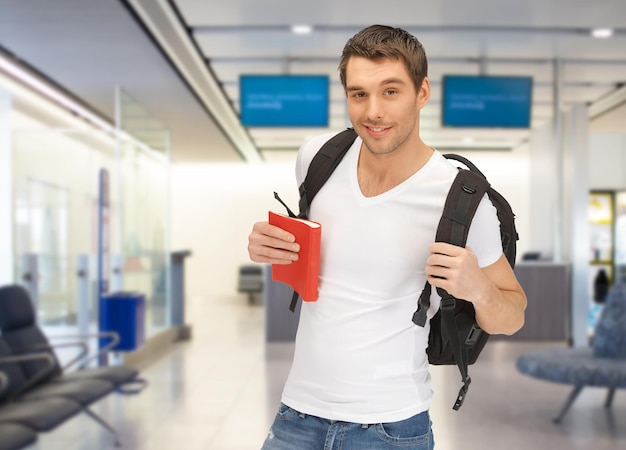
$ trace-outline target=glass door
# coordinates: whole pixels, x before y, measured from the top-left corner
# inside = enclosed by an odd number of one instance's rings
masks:
[[[15,250],[17,255],[18,271],[23,280],[36,287],[36,291],[33,292],[38,309],[40,323],[68,323],[75,314],[75,305],[70,300],[73,281],[69,273],[70,263],[68,259],[68,188],[51,182],[33,177],[26,177],[17,181],[15,203]]]

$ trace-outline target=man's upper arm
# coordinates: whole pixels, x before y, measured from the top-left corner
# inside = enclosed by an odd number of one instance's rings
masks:
[[[494,263],[488,266],[482,268],[482,270],[489,279],[501,290],[519,292],[525,298],[522,288],[517,279],[513,270],[504,254],[502,254],[500,258]]]

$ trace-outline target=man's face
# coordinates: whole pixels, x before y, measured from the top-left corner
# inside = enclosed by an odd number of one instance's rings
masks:
[[[402,61],[394,59],[371,60],[363,57],[351,57],[346,68],[346,88],[348,111],[352,124],[359,135],[363,140],[368,150],[375,154],[388,154],[401,147],[417,145],[419,141],[419,111],[426,105],[429,95],[429,84],[427,78],[418,93],[410,76]]]

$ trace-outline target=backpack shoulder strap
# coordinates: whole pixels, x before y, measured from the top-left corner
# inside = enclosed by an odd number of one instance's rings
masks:
[[[461,163],[465,166],[471,171],[479,175],[486,180],[486,176],[469,160],[461,155],[451,153],[447,153],[443,155],[446,159],[456,161]]]
[[[515,224],[515,216],[509,203],[501,194],[491,187],[489,187],[487,193],[491,202],[495,206],[500,224],[501,236],[503,251],[510,265],[514,268],[516,257],[516,243],[519,239]],[[475,173],[486,179],[483,173],[469,160],[459,155],[453,154],[446,154],[443,156],[450,160],[454,160],[459,162],[466,166],[470,171]]]
[[[465,247],[471,223],[480,202],[484,195],[491,186],[482,174],[475,173],[471,170],[459,169],[454,181],[447,195],[443,210],[436,233],[435,242],[446,242],[458,246]],[[418,301],[418,308],[413,317],[413,321],[416,325],[424,326],[427,318],[427,311],[430,306],[430,297],[431,289],[428,281]],[[445,290],[437,288],[438,293],[442,298],[451,297]]]
[[[349,149],[355,140],[357,135],[353,128],[348,128],[340,132],[327,141],[314,156],[308,168],[305,179],[299,187],[299,212],[298,217],[303,218],[308,218],[311,203],[313,199],[318,192],[334,171]],[[289,308],[294,313],[298,298],[298,293],[294,290]]]
[[[331,175],[355,140],[357,135],[353,128],[348,128],[334,136],[323,145],[313,158],[309,166],[305,179],[299,188],[300,199],[299,204],[299,213],[298,217],[307,218],[309,213],[311,203],[314,197]]]
[[[454,181],[448,194],[442,215],[438,226],[435,240],[438,242],[447,242],[455,245],[464,247],[466,243],[470,225],[480,202],[490,187],[488,181],[481,175],[470,170],[460,169]]]
[[[491,186],[481,172],[468,162],[462,161],[470,170],[460,168],[448,193],[441,218],[436,233],[436,242],[445,242],[455,245],[465,247],[471,223],[480,202]],[[455,319],[455,312],[457,299],[442,288],[437,288],[437,292],[441,298],[441,324],[442,338],[448,341],[461,375],[463,384],[452,409],[458,410],[462,405],[471,382],[468,372],[468,352],[460,338]],[[413,317],[414,324],[425,326],[427,311],[430,306],[431,285],[427,282],[418,302],[418,308]]]

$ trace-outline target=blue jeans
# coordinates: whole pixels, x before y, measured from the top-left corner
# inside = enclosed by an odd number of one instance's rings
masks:
[[[390,449],[415,450],[434,450],[434,442],[428,410],[408,419],[397,422],[372,424],[362,424],[330,420],[301,413],[281,403],[269,433],[263,445],[262,450],[367,450]]]

